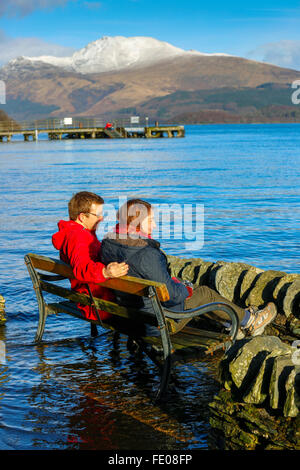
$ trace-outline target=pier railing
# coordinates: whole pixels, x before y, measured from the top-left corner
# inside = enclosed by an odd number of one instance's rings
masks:
[[[48,140],[77,139],[116,138],[137,138],[184,137],[185,133],[184,126],[159,126],[158,122],[150,123],[148,118],[135,118],[113,119],[107,120],[103,118],[79,118],[50,118],[43,120],[17,122],[12,120],[0,122],[0,142],[11,142],[15,135],[22,135],[25,141],[31,140],[36,141],[39,139],[39,135],[48,134]],[[107,129],[106,125],[109,122],[114,126]]]
[[[7,132],[45,130],[63,129],[98,128],[104,128],[107,122],[111,122],[116,127],[147,127],[155,124],[149,122],[148,118],[139,118],[138,122],[134,122],[129,118],[115,119],[93,118],[78,117],[80,118],[72,118],[72,122],[68,125],[64,119],[60,118],[56,118],[40,120],[16,122],[17,121],[0,121],[0,132]]]

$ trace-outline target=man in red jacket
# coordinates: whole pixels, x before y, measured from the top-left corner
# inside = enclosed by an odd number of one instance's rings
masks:
[[[59,231],[53,235],[52,240],[54,247],[60,251],[60,259],[65,262],[71,265],[75,278],[71,282],[71,288],[77,292],[89,295],[87,283],[94,297],[98,297],[107,300],[113,300],[113,295],[111,291],[100,286],[96,283],[104,282],[106,279],[119,277],[127,275],[129,266],[125,263],[112,262],[106,266],[100,261],[101,251],[101,244],[97,238],[96,233],[97,226],[103,219],[103,206],[104,200],[99,196],[93,193],[83,191],[74,195],[69,202],[68,207],[70,221],[61,220],[58,224]],[[83,312],[86,318],[90,319],[97,320],[97,316],[92,307],[78,304],[78,308]],[[105,320],[111,317],[109,313],[104,311],[98,310],[101,319]]]

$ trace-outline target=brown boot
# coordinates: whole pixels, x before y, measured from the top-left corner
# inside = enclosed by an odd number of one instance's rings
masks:
[[[262,334],[266,326],[272,322],[276,316],[277,312],[276,305],[270,301],[265,308],[256,312],[252,317],[248,323],[243,329],[246,334],[252,336],[257,336]]]

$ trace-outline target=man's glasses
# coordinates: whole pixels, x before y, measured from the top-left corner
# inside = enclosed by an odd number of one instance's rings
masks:
[[[98,218],[99,219],[103,219],[103,215],[101,213],[101,215],[89,212],[85,213],[88,214],[90,214]]]

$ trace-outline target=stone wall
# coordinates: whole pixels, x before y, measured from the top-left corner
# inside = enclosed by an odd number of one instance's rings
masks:
[[[263,335],[238,341],[231,347],[220,364],[220,381],[222,388],[210,404],[210,423],[212,427],[212,446],[228,449],[291,449],[300,450],[300,349],[284,343],[277,337]]]
[[[206,285],[216,291],[227,299],[244,308],[250,305],[254,305],[260,307],[271,301],[276,304],[278,311],[277,321],[280,332],[280,323],[284,326],[281,334],[291,334],[296,337],[300,337],[300,274],[288,274],[282,271],[268,270],[263,270],[244,263],[240,263],[220,261],[215,262],[205,261],[200,258],[193,258],[187,259],[176,257],[171,255],[167,255],[168,262],[171,275],[188,280],[196,285]]]
[[[231,347],[225,357],[220,364],[220,381],[224,388],[231,391],[233,396],[241,402],[258,405],[262,405],[268,409],[286,417],[295,417],[299,414],[300,408],[300,350],[295,346],[291,346],[282,342],[278,337],[263,335],[238,341]]]
[[[210,416],[211,431],[209,437],[209,448],[214,449],[237,450],[300,450],[300,415],[296,418],[287,418],[280,416],[271,415],[265,408],[255,405],[242,403],[233,399],[230,391],[222,390],[209,405],[211,418]]]

